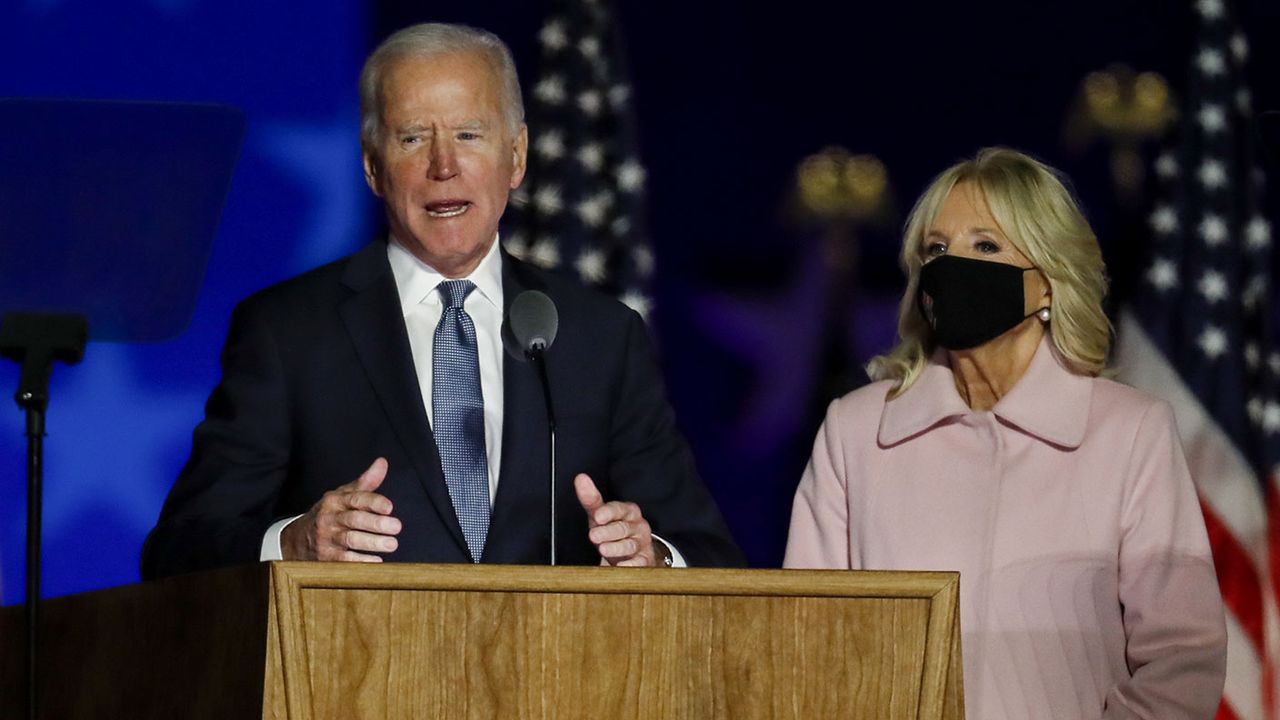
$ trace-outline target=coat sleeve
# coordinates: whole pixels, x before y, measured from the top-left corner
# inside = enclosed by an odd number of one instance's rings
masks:
[[[1131,677],[1109,690],[1103,718],[1132,718],[1206,720],[1213,718],[1223,691],[1226,657],[1226,636],[1224,612],[1201,511],[1168,405],[1156,402],[1143,416],[1134,438],[1122,508],[1119,559],[1119,596],[1126,639],[1126,659]]]
[[[783,567],[805,568],[856,569],[850,548],[849,502],[840,413],[841,404],[838,399],[830,405],[825,419],[817,435],[811,457],[797,489],[793,504],[792,516]]]
[[[676,425],[673,411],[668,403],[646,327],[638,315],[628,310],[624,356],[609,431],[611,490],[619,499],[637,503],[654,532],[675,546],[691,566],[741,567],[745,562],[714,501],[698,474],[690,451]]]
[[[192,454],[164,504],[157,525],[148,535],[142,550],[142,578],[148,579],[258,560],[263,535],[276,518],[272,515],[287,472],[290,443],[288,389],[276,344],[261,314],[253,312],[251,303],[244,303],[235,310],[221,358],[222,378],[206,403],[205,418],[194,431]]]

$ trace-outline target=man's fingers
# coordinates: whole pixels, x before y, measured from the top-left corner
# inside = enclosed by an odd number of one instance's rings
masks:
[[[383,495],[372,492],[351,492],[342,497],[345,509],[375,513],[385,516],[390,515],[393,509],[391,501]]]
[[[574,477],[574,487],[579,503],[587,513],[590,520],[595,510],[603,505],[603,498],[592,480],[588,475],[580,473]]]
[[[589,532],[589,539],[596,544],[620,540],[634,534],[635,530],[630,523],[619,521],[593,527]]]
[[[609,542],[598,545],[598,549],[601,556],[611,560],[620,560],[627,559],[639,553],[640,549],[640,542],[634,538],[627,538],[613,542]]]
[[[367,470],[358,477],[355,483],[357,490],[371,492],[377,489],[382,483],[386,476],[388,469],[388,463],[385,458],[377,457]]]
[[[392,552],[398,548],[398,540],[390,536],[356,530],[348,530],[337,535],[334,540],[336,544],[349,550],[367,552]]]
[[[336,560],[344,562],[380,563],[384,561],[381,556],[364,554],[353,551],[344,551]]]
[[[593,510],[588,511],[592,526],[597,526],[622,521],[632,521],[641,520],[643,516],[637,504],[627,502],[613,501],[604,504]]]
[[[399,534],[402,526],[401,521],[397,518],[361,510],[352,509],[339,514],[336,519],[339,525],[350,529],[365,531],[376,534],[390,536]]]

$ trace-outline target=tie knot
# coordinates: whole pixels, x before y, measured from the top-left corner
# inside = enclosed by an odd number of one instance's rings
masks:
[[[439,287],[444,304],[445,309],[461,309],[466,298],[475,287],[474,283],[468,280],[447,280],[440,283]]]

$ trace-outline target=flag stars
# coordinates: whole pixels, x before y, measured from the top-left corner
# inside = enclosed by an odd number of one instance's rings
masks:
[[[649,298],[635,289],[626,291],[619,299],[622,302],[636,312],[643,318],[647,320],[652,308],[652,304]]]
[[[1214,304],[1223,300],[1228,296],[1228,284],[1224,276],[1220,272],[1213,270],[1207,270],[1201,278],[1197,286],[1200,292],[1210,304]]]
[[[1247,368],[1252,371],[1256,371],[1260,365],[1261,359],[1261,355],[1259,347],[1256,342],[1251,341],[1247,343],[1243,355]]]
[[[1211,190],[1220,188],[1226,185],[1227,181],[1227,175],[1225,166],[1223,162],[1219,160],[1210,159],[1203,162],[1200,167],[1198,173],[1198,178],[1200,182],[1206,189]]]
[[[1253,310],[1261,302],[1265,301],[1266,297],[1267,285],[1266,278],[1261,275],[1256,275],[1250,279],[1241,296],[1241,301],[1244,308],[1248,310]]]
[[[568,43],[568,38],[563,23],[559,21],[547,22],[539,33],[539,41],[542,46],[549,50],[556,51],[564,48]]]
[[[538,211],[547,215],[557,215],[563,208],[563,203],[559,187],[555,185],[547,185],[538,189],[533,196],[533,202]]]
[[[1246,88],[1240,88],[1235,95],[1235,100],[1237,108],[1240,112],[1247,114],[1252,112],[1252,100],[1250,91]]]
[[[1150,217],[1150,223],[1153,229],[1160,235],[1168,235],[1177,230],[1179,223],[1176,211],[1170,205],[1159,205]]]
[[[1226,70],[1226,64],[1225,59],[1220,51],[1210,48],[1202,48],[1196,57],[1196,64],[1202,74],[1209,77],[1225,74]]]
[[[518,232],[512,232],[504,238],[503,245],[509,254],[519,259],[524,259],[528,251],[528,246],[527,241],[523,234]]]
[[[536,153],[542,158],[549,161],[553,161],[562,157],[565,152],[565,147],[563,137],[560,131],[556,130],[549,130],[539,135],[538,139],[534,143]]]
[[[1228,339],[1226,334],[1222,329],[1209,324],[1197,339],[1197,344],[1209,360],[1215,360],[1226,352],[1228,348]]]
[[[1231,38],[1229,42],[1229,47],[1233,57],[1238,63],[1242,63],[1247,60],[1249,53],[1249,45],[1243,33],[1237,32]]]
[[[655,260],[654,255],[650,247],[646,245],[638,245],[633,248],[632,253],[634,265],[637,273],[642,277],[648,277],[652,274],[655,264]]]
[[[589,115],[593,116],[598,115],[602,108],[603,103],[600,92],[595,90],[588,90],[579,94],[577,98],[577,104],[580,110]]]
[[[1228,234],[1228,227],[1226,221],[1220,216],[1213,213],[1207,213],[1204,217],[1198,229],[1200,235],[1207,245],[1211,247],[1215,247],[1222,244],[1227,240]]]
[[[545,269],[553,269],[560,264],[560,255],[556,238],[544,236],[539,238],[529,250],[527,260]]]
[[[596,248],[588,248],[581,253],[575,263],[575,267],[584,283],[591,284],[599,284],[604,281],[607,276],[606,269],[606,259],[604,253]]]
[[[587,59],[594,60],[600,58],[601,48],[599,38],[589,36],[582,39],[577,46],[579,52]]]
[[[1264,431],[1268,434],[1272,434],[1280,432],[1280,402],[1273,400],[1265,403],[1262,415],[1261,425]]]
[[[1255,216],[1248,223],[1245,230],[1246,246],[1252,250],[1261,250],[1269,247],[1272,239],[1270,223],[1261,216]]]
[[[1166,180],[1174,178],[1178,176],[1180,170],[1178,161],[1174,154],[1170,152],[1165,152],[1157,157],[1155,164],[1155,169],[1158,177]]]
[[[1222,0],[1198,0],[1195,5],[1195,9],[1201,16],[1207,20],[1215,20],[1221,18],[1224,13],[1224,8]]]
[[[623,109],[630,99],[631,94],[631,90],[629,86],[625,84],[616,84],[608,90],[608,98],[611,105],[616,109]]]
[[[598,143],[593,142],[585,145],[580,148],[576,155],[577,161],[587,170],[593,172],[598,172],[603,166],[605,157],[603,147]]]
[[[615,219],[610,226],[610,230],[614,237],[621,238],[627,235],[631,230],[632,225],[629,217],[622,215]]]
[[[1260,397],[1251,397],[1246,404],[1246,412],[1251,421],[1256,425],[1261,425],[1263,416],[1264,404]]]
[[[549,105],[556,106],[561,105],[566,99],[565,83],[563,77],[558,75],[551,75],[540,81],[534,88],[534,96],[541,101]]]
[[[1214,104],[1205,104],[1198,114],[1198,120],[1201,126],[1207,133],[1212,134],[1223,131],[1227,125],[1227,117],[1225,111],[1220,105]]]
[[[625,161],[617,168],[616,175],[619,188],[626,192],[636,192],[643,188],[646,177],[646,172],[639,162],[633,158]]]
[[[1166,258],[1157,258],[1146,273],[1147,280],[1159,291],[1168,291],[1178,285],[1178,276],[1177,269],[1173,262]]]
[[[613,201],[611,194],[606,191],[602,191],[576,205],[575,212],[584,224],[592,228],[599,228],[604,224]]]

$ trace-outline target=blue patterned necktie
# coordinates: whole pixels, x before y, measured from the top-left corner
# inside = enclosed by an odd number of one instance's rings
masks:
[[[463,308],[464,299],[476,287],[470,280],[443,281],[438,287],[445,306],[434,334],[432,387],[433,429],[448,490],[473,561],[479,562],[485,543],[490,516],[488,465],[485,442],[484,410],[478,363],[476,330],[473,321]]]

